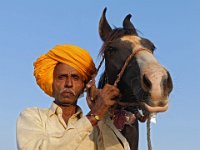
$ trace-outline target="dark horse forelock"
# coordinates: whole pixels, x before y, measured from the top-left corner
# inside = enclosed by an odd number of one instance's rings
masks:
[[[99,53],[100,56],[103,56],[104,53],[107,48],[107,47],[109,44],[111,42],[116,39],[123,37],[125,35],[133,35],[132,31],[130,30],[132,29],[117,28],[116,28],[112,30],[112,34],[111,32],[110,35],[107,36],[106,40],[103,45]]]
[[[98,87],[101,88],[107,83],[114,84],[119,75],[124,68],[124,71],[117,86],[120,90],[121,95],[119,99],[118,105],[114,108],[119,112],[122,110],[128,111],[134,114],[136,118],[141,121],[145,121],[145,117],[150,113],[155,112],[162,112],[167,110],[168,106],[168,97],[173,87],[171,78],[169,73],[156,59],[153,54],[155,47],[153,43],[150,40],[140,37],[137,32],[130,20],[131,16],[130,14],[126,16],[123,22],[123,28],[118,28],[112,29],[108,23],[105,15],[107,10],[105,8],[99,23],[99,33],[102,40],[104,42],[100,51],[98,55],[102,56],[102,60],[105,59],[105,70],[100,78]],[[125,137],[128,141],[132,150],[138,150],[138,138],[139,134],[138,127],[138,122],[137,120],[130,126],[125,124],[120,130]],[[139,113],[138,109],[143,109],[144,117]],[[117,126],[120,124],[116,124]]]

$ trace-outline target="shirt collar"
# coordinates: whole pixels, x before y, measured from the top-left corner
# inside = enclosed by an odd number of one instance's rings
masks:
[[[50,109],[49,110],[49,114],[48,112],[49,117],[50,117],[55,114],[55,115],[62,114],[62,110],[58,105],[53,102],[51,105]],[[79,116],[80,117],[84,116],[83,115],[83,113],[81,108],[77,105],[77,112],[72,116],[77,117]]]

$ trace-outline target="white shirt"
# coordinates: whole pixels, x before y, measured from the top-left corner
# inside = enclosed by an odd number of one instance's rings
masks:
[[[93,127],[87,117],[83,117],[80,107],[77,112],[69,119],[67,125],[64,121],[62,117],[62,109],[57,105],[54,102],[49,109],[33,108],[29,108],[22,112],[19,117],[17,121],[17,142],[19,150],[128,150],[130,149],[127,141],[119,131],[115,127],[112,122],[112,120],[108,117],[106,117],[102,120],[98,122],[98,126]]]

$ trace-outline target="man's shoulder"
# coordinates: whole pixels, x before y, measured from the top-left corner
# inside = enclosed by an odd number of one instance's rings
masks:
[[[39,129],[43,130],[45,126],[46,121],[48,118],[48,110],[50,110],[46,108],[46,109],[35,107],[31,107],[33,108],[26,108],[22,111],[17,119],[17,129],[19,130],[24,128],[28,128],[35,129],[37,128],[37,130]]]
[[[45,108],[33,107],[27,107],[29,108],[25,108],[21,113],[47,113],[49,110],[49,108]]]
[[[49,110],[49,108],[41,108],[35,107],[31,107],[29,108],[25,108],[22,112],[21,110],[20,117],[27,118],[28,117],[33,118],[37,118],[40,119],[38,118],[42,119],[47,117]]]

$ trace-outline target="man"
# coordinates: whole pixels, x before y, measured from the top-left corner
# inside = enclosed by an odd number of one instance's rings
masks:
[[[93,101],[87,98],[89,106],[91,110],[86,116],[82,116],[82,112],[79,106],[77,106],[77,101],[79,97],[83,92],[88,82],[96,72],[95,66],[91,57],[87,51],[77,46],[65,44],[66,45],[57,45],[46,54],[39,57],[34,64],[34,75],[39,86],[45,93],[54,98],[54,101],[49,109],[33,108],[29,108],[22,112],[19,117],[17,123],[17,139],[18,149],[23,150],[35,150],[39,149],[44,150],[75,150],[73,149],[84,150],[102,149],[112,150],[129,149],[127,141],[115,127],[110,119],[106,114],[109,108],[115,104],[115,98],[119,95],[119,91],[115,86],[107,85],[101,90]],[[89,94],[90,86],[89,87],[88,92]]]

